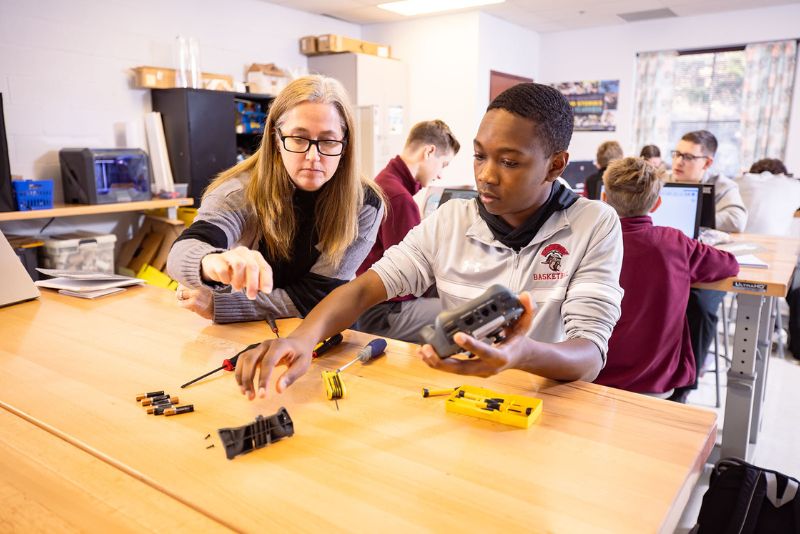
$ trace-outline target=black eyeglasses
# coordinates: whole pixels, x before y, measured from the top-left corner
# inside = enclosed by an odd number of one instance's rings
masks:
[[[681,158],[688,163],[691,163],[696,160],[701,159],[708,159],[708,156],[698,156],[673,150],[671,153],[673,159]]]
[[[296,153],[307,153],[312,145],[316,146],[318,153],[327,156],[337,156],[342,154],[346,140],[314,140],[298,136],[286,136],[277,130],[279,136],[285,149],[289,152]]]

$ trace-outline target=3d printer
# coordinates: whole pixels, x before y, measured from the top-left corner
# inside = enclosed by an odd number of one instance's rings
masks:
[[[59,157],[64,193],[64,200],[68,203],[91,204],[101,204],[147,200],[151,199],[150,182],[151,173],[148,155],[141,149],[110,149],[66,148],[59,151]]]

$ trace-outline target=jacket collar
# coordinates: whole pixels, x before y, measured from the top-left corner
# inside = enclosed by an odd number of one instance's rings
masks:
[[[522,248],[521,250],[539,245],[549,239],[558,232],[570,226],[568,213],[571,208],[567,208],[556,212],[545,222],[529,244]],[[513,250],[494,238],[493,234],[484,220],[479,215],[476,202],[472,200],[472,204],[470,207],[474,221],[466,231],[465,236],[476,240],[484,244],[499,248]]]
[[[639,230],[653,227],[652,219],[648,214],[643,216],[626,217],[620,218],[621,227],[623,232]]]
[[[405,162],[404,162],[399,154],[389,162],[388,166],[392,171],[394,175],[399,177],[402,185],[412,196],[418,192],[421,188],[421,184],[414,178]]]

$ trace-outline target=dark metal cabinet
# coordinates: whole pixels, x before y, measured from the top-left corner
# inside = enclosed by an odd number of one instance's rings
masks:
[[[205,188],[216,175],[236,163],[236,143],[234,93],[189,88],[152,90],[153,111],[161,112],[168,153],[174,181],[189,184],[189,196],[194,198],[195,206],[199,206],[201,197]]]

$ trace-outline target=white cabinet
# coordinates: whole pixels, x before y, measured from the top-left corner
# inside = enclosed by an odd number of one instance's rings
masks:
[[[407,73],[405,64],[397,60],[363,54],[344,53],[328,55],[308,57],[309,72],[330,76],[339,80],[348,92],[355,111],[358,131],[356,139],[361,158],[362,172],[368,176],[373,177],[386,166],[389,160],[400,153],[410,127],[407,123]]]

